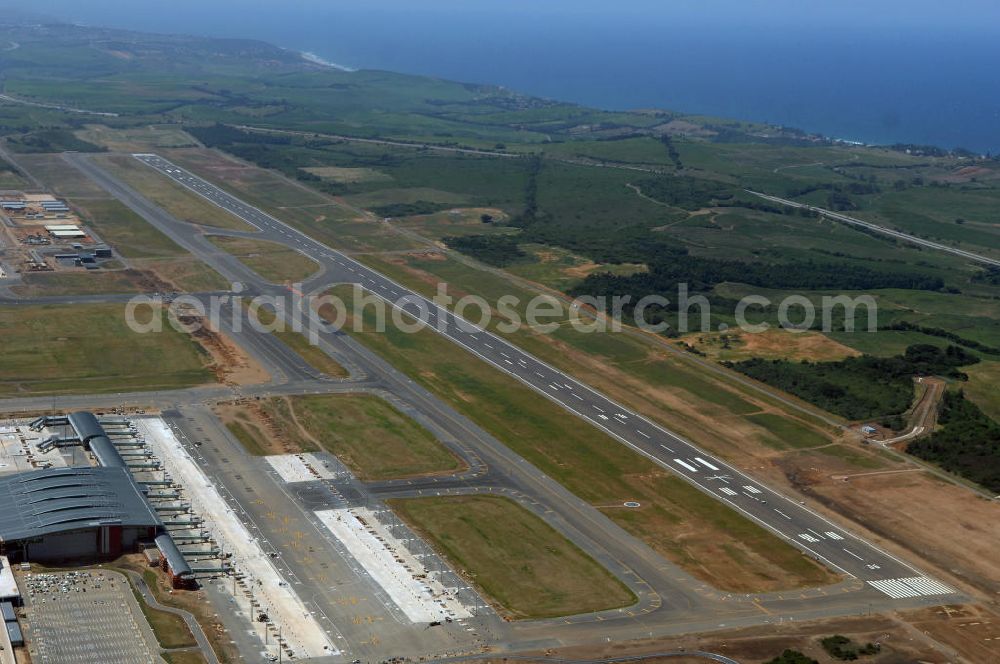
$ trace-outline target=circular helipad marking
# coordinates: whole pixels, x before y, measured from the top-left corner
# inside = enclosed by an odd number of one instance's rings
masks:
[[[630,508],[635,508],[640,507],[640,503],[638,502],[632,501],[628,501],[624,503],[624,506]]]

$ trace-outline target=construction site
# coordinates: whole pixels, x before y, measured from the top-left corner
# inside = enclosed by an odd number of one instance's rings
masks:
[[[0,241],[6,248],[0,268],[4,273],[0,278],[16,273],[95,270],[109,267],[108,262],[114,258],[114,253],[91,228],[86,227],[65,201],[46,194],[34,194],[19,192],[2,192],[0,196],[0,220],[2,224],[3,236]]]
[[[469,623],[476,615],[493,621],[496,615],[431,550],[382,505],[367,498],[350,500],[335,486],[356,480],[330,455],[296,454],[267,457],[256,464],[257,479],[244,470],[235,476],[261,495],[275,494],[274,501],[258,499],[249,509],[213,474],[200,453],[201,442],[190,441],[163,418],[150,415],[97,414],[85,411],[5,421],[0,428],[0,501],[14,507],[0,516],[0,561],[11,578],[6,601],[21,607],[29,654],[39,655],[30,626],[51,623],[54,606],[31,599],[39,593],[38,569],[83,569],[137,555],[173,593],[202,593],[226,618],[228,633],[239,635],[268,660],[339,657],[344,645],[340,628],[350,620],[359,625],[349,588],[340,602],[319,604],[305,575],[318,571],[337,576],[353,570],[375,591],[385,615],[377,617],[373,608],[366,620],[392,623],[405,632],[413,626],[454,626],[438,635],[448,641],[476,639],[479,633]],[[275,524],[257,525],[261,510],[276,509],[286,488],[293,491],[301,508],[312,508],[313,536]],[[48,630],[43,641],[46,649],[69,652],[72,646]],[[285,545],[302,556],[284,557]]]
[[[300,628],[302,611],[286,584],[277,579],[266,554],[232,514],[212,508],[222,500],[191,461],[164,442],[163,425],[149,419],[134,421],[121,417],[99,417],[85,411],[62,416],[44,416],[28,422],[9,422],[0,429],[0,500],[15,507],[0,517],[0,550],[10,565],[74,561],[82,564],[119,558],[123,553],[141,553],[151,567],[160,568],[174,590],[195,590],[200,584],[226,575],[233,600],[263,633],[271,630],[274,649],[287,646],[287,657],[322,652],[324,644],[308,643],[308,628]],[[285,622],[289,625],[279,637],[279,624]]]

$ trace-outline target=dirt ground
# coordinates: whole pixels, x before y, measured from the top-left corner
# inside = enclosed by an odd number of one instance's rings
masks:
[[[834,361],[862,354],[858,351],[815,332],[802,332],[796,333],[779,329],[770,329],[760,333],[751,333],[738,330],[687,335],[680,340],[714,359],[735,360],[757,357],[773,359],[820,361]]]
[[[940,664],[964,662],[978,664],[996,663],[998,650],[991,635],[1000,636],[996,617],[970,606],[939,606],[916,612],[788,623],[701,635],[690,635],[674,638],[647,640],[593,647],[562,648],[538,653],[540,662],[557,657],[573,659],[638,656],[678,650],[693,651],[699,650],[724,655],[745,664],[763,663],[779,655],[786,649],[796,650],[824,664],[833,664],[840,661],[829,656],[820,645],[820,639],[837,634],[845,636],[860,645],[877,642],[882,648],[877,655],[859,658],[859,662],[878,664]],[[677,664],[684,662],[703,664],[706,660],[698,658],[653,658],[641,660],[647,663]],[[497,657],[489,662],[515,661]]]
[[[210,367],[213,371],[219,383],[231,385],[257,385],[271,380],[268,372],[227,336],[211,328],[203,319],[202,324],[192,335],[199,344],[211,357]],[[182,321],[194,322],[190,317],[184,317]]]
[[[979,498],[966,489],[949,484],[923,472],[858,475],[842,481],[819,473],[795,472],[790,464],[785,464],[786,475],[794,475],[793,481],[799,490],[856,522],[875,535],[874,539],[883,545],[902,551],[905,557],[919,564],[921,559],[934,565],[938,574],[961,585],[967,592],[977,592],[996,601],[1000,598],[1000,503]]]
[[[213,410],[226,426],[235,424],[243,428],[252,438],[259,449],[255,451],[263,455],[277,455],[297,453],[319,449],[320,445],[292,418],[278,416],[270,410],[274,407],[289,411],[287,399],[275,399],[272,406],[258,402],[228,402],[215,405]],[[295,429],[289,429],[286,424],[291,421],[295,424]]]

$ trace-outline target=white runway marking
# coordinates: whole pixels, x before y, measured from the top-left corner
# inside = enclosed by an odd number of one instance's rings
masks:
[[[709,469],[714,471],[718,471],[719,469],[718,467],[699,457],[695,457],[695,461],[696,461]]]
[[[868,584],[885,594],[895,599],[899,599],[919,596],[920,593],[896,580],[889,579],[887,580],[869,581]]]
[[[850,555],[859,560],[863,560],[864,559],[853,552],[845,548],[843,550]]]
[[[719,490],[723,493],[727,495],[734,496],[738,494],[733,490],[729,488],[725,487],[721,487]]]
[[[757,494],[762,492],[761,491],[755,487],[751,485],[745,485],[742,487],[751,493]]]
[[[911,577],[899,579],[904,583],[921,591],[923,595],[944,594],[950,594],[955,592],[954,589],[942,583],[928,577]]]
[[[868,581],[867,583],[885,594],[896,599],[920,596],[932,596],[955,593],[954,589],[932,578],[919,576],[902,578]]]
[[[679,465],[683,467],[692,472],[698,472],[697,468],[691,465],[680,459],[675,458],[674,461]]]
[[[831,531],[828,531],[824,533],[831,539],[837,540],[841,540],[845,538],[836,533]]]
[[[636,432],[649,440],[650,436],[642,431],[637,429]]]

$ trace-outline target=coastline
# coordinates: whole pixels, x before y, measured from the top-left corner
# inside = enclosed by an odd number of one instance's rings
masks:
[[[311,52],[299,51],[299,55],[305,60],[312,63],[345,72],[354,72],[358,71],[357,69],[331,62]]]

